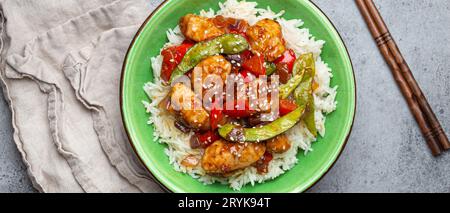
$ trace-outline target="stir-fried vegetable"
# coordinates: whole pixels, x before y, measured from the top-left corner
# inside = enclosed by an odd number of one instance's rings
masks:
[[[228,140],[236,142],[257,142],[267,140],[277,136],[292,128],[301,118],[305,112],[304,121],[309,131],[315,136],[318,134],[315,126],[314,109],[314,100],[312,94],[312,86],[315,73],[315,63],[312,53],[300,56],[295,63],[293,70],[295,75],[288,83],[280,87],[280,96],[282,100],[280,102],[280,112],[283,117],[280,118],[273,122],[263,126],[254,128],[243,128],[232,124],[228,124],[219,129],[220,136]],[[295,89],[296,105],[285,100]]]
[[[305,108],[299,107],[297,109],[290,113],[268,124],[259,127],[249,128],[243,128],[239,126],[231,124],[228,124],[220,128],[219,129],[219,135],[223,138],[229,141],[236,142],[262,142],[268,140],[277,136],[287,131],[297,124],[301,120],[303,113],[304,115]]]
[[[289,69],[288,65],[283,63],[278,63],[280,64],[276,64],[276,70],[275,74],[278,75],[279,79],[279,82],[283,84],[287,84],[288,82],[292,77],[293,76],[290,70]]]
[[[281,99],[279,103],[279,107],[280,115],[283,116],[287,114],[288,114],[293,111],[298,107],[296,103],[293,101],[285,99]]]
[[[247,21],[241,19],[237,19],[226,17],[219,15],[212,19],[212,20],[216,27],[220,28],[218,29],[223,29],[226,33],[230,33],[244,35],[242,36],[246,37],[246,32],[249,25]]]
[[[249,58],[244,61],[243,66],[244,69],[249,71],[253,74],[257,76],[264,75],[266,75],[266,69],[264,61],[264,56],[255,54],[255,55],[250,56]]]
[[[287,83],[280,86],[279,89],[279,93],[280,99],[285,99],[289,97],[292,92],[294,92],[294,91],[302,81],[303,77],[303,75],[295,75],[294,77],[290,79]]]
[[[311,54],[310,54],[300,56],[300,58],[304,58],[305,63],[303,64],[304,68],[303,80],[302,81],[295,91],[294,94],[297,104],[301,107],[306,109],[304,119],[305,124],[309,131],[316,137],[317,135],[317,129],[315,123],[315,112],[313,92],[313,84],[315,73],[315,66],[314,59]]]
[[[163,61],[161,73],[161,79],[166,82],[169,81],[173,71],[178,65],[182,60],[186,53],[194,44],[190,42],[186,41],[183,44],[176,46],[169,47],[165,49],[160,53],[163,57]]]
[[[255,79],[255,76],[248,71],[247,70],[243,70],[238,74],[244,79],[244,83],[250,83],[252,79]]]
[[[258,76],[261,75],[271,75],[276,72],[277,66],[276,68],[276,64],[272,62],[264,61],[264,57],[261,55],[253,54],[251,51],[248,50],[244,51],[240,54],[238,59],[233,59],[239,62],[237,63],[242,63],[244,70],[252,73]]]
[[[299,72],[310,69],[312,73],[312,77],[314,77],[315,73],[315,62],[314,58],[313,53],[307,53],[305,54],[304,54],[299,57],[294,65],[293,72],[294,75],[297,75],[298,73]]]
[[[201,133],[197,133],[191,137],[190,141],[190,145],[192,149],[202,148],[206,148],[216,141],[220,139],[220,138],[215,131],[206,131],[208,132]]]
[[[265,69],[266,67],[266,75],[269,76],[275,73],[276,71],[276,64],[271,62],[266,62]]]
[[[223,113],[221,109],[218,109],[214,104],[212,110],[211,108],[210,119],[210,125],[212,130],[216,130],[220,124],[223,118]]]
[[[285,99],[289,97],[292,92],[297,88],[302,81],[304,77],[305,72],[308,68],[309,69],[315,70],[315,63],[312,52],[301,56],[296,60],[293,66],[293,69],[294,77],[290,79],[287,83],[280,86],[279,90],[279,94],[281,99]]]
[[[237,54],[249,48],[249,45],[247,41],[243,36],[236,34],[226,34],[205,42],[200,42],[195,45],[188,51],[184,57],[181,62],[173,72],[170,79],[170,82],[183,75],[193,68],[204,59],[207,57],[219,54]]]
[[[280,64],[282,63],[287,64],[287,66],[289,69],[290,73],[292,73],[293,68],[296,61],[296,57],[295,52],[291,49],[284,51],[283,55],[273,62],[276,64]]]
[[[317,128],[315,122],[315,111],[314,100],[312,100],[311,104],[310,104],[305,113],[304,122],[306,126],[310,132],[314,137],[317,137]]]

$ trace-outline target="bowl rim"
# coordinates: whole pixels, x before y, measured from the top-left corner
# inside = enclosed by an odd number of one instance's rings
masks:
[[[127,50],[122,67],[121,74],[119,92],[120,98],[120,103],[121,119],[127,136],[128,142],[131,145],[132,149],[142,165],[148,173],[154,182],[158,184],[160,188],[169,193],[175,193],[171,190],[155,177],[153,173],[148,167],[140,155],[132,141],[127,125],[125,121],[124,98],[123,94],[124,92],[124,78],[128,60],[131,50],[134,46],[138,37],[140,36],[143,30],[156,13],[166,5],[170,0],[165,0],[160,4],[159,4],[145,20],[139,28],[132,40]],[[347,145],[352,132],[355,120],[357,108],[357,88],[356,79],[355,75],[353,62],[351,58],[347,47],[341,35],[335,25],[327,15],[323,11],[320,7],[312,1],[308,0],[307,2],[313,7],[319,11],[331,25],[333,30],[335,31],[342,43],[349,60],[352,72],[354,92],[354,106],[352,118],[349,130],[345,138],[344,142],[341,146],[339,152],[333,161],[328,167],[325,172],[321,173],[319,178],[313,181],[313,183],[302,191],[299,193],[308,191],[325,177],[335,165],[338,160],[341,156],[344,150]]]

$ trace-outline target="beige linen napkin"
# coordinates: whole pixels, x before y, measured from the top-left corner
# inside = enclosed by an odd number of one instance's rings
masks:
[[[4,95],[10,106],[14,131],[14,140],[23,158],[34,186],[41,192],[161,192],[160,188],[154,183],[138,161],[130,148],[121,120],[119,102],[119,86],[122,63],[128,47],[140,24],[162,0],[0,0],[0,11],[5,21],[2,27],[2,42],[1,79]]]

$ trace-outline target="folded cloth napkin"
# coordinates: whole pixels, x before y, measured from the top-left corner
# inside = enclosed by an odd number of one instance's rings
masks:
[[[121,119],[119,101],[119,86],[122,63],[130,42],[140,25],[162,0],[0,0],[1,24],[1,82],[4,94],[12,113],[13,138],[22,156],[34,187],[41,192],[159,192],[162,190],[152,180],[135,156],[129,144]]]

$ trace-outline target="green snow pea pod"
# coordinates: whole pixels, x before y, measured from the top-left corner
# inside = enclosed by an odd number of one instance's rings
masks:
[[[279,90],[279,94],[281,99],[285,99],[289,97],[300,84],[301,83],[304,76],[305,71],[308,69],[313,69],[314,71],[315,61],[312,53],[308,53],[303,55],[302,55],[298,58],[294,64],[293,71],[293,75],[294,75],[287,83],[280,86]]]
[[[315,63],[313,63],[309,60],[315,61],[311,56],[301,55],[304,57],[312,58],[307,60],[310,61],[305,67],[302,81],[299,85],[295,90],[294,95],[297,105],[302,108],[306,108],[305,113],[303,120],[306,126],[311,133],[317,138],[317,129],[315,123],[315,107],[312,86],[315,74]]]
[[[280,99],[287,99],[290,95],[298,86],[302,81],[303,77],[303,75],[295,75],[294,77],[290,79],[287,83],[280,86],[279,89],[279,95]]]
[[[312,70],[313,77],[315,74],[315,61],[313,53],[305,53],[307,54],[302,54],[296,61],[293,68],[293,75],[297,75],[298,73],[303,71],[306,69]]]
[[[318,135],[318,131],[315,122],[315,111],[314,100],[312,100],[312,103],[307,108],[305,112],[305,116],[304,116],[303,120],[306,126],[310,132],[314,137],[317,137]]]
[[[273,138],[287,131],[296,125],[301,119],[306,109],[300,107],[292,112],[264,126],[252,128],[244,128],[236,125],[230,124],[225,125],[219,129],[219,135],[223,138],[229,141],[236,142],[254,142],[259,143]]]
[[[208,41],[200,42],[193,46],[186,54],[179,65],[175,69],[172,73],[170,80],[170,82],[183,75],[192,69],[204,59],[210,56],[213,56],[219,54],[228,54],[226,55],[238,54],[249,48],[249,45],[247,41],[243,36],[236,34],[225,34],[214,39]]]

